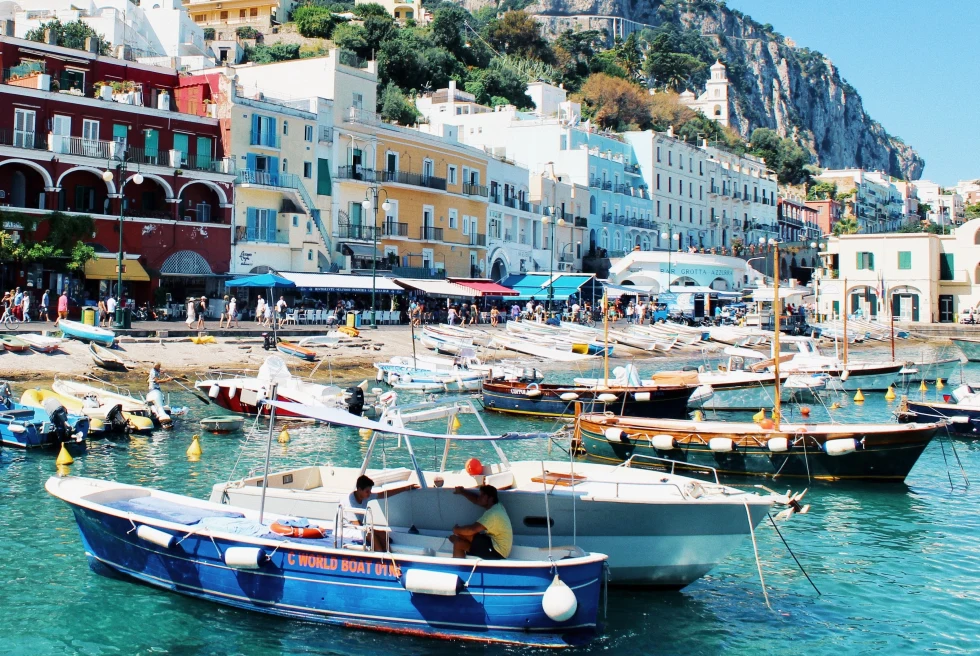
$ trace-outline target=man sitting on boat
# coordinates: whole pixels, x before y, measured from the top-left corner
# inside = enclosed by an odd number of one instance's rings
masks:
[[[454,493],[463,495],[471,502],[486,510],[475,523],[464,526],[455,525],[449,539],[453,544],[453,558],[462,558],[469,555],[488,560],[505,559],[510,555],[513,543],[513,529],[505,508],[499,502],[497,489],[490,485],[482,485],[476,493],[467,490],[461,486],[455,488]]]
[[[344,530],[344,538],[362,542],[366,537],[361,529],[357,528],[365,523],[367,506],[370,501],[380,499],[379,495],[373,493],[374,480],[365,475],[361,475],[356,479],[355,490],[346,497],[342,497],[338,504],[345,510],[343,516],[345,525],[350,525],[354,528]],[[375,551],[388,551],[388,540],[386,532],[378,530],[373,530],[369,540]],[[384,492],[384,497],[391,497],[409,487]]]

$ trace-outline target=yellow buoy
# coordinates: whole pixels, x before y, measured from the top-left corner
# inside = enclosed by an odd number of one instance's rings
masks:
[[[781,419],[781,414],[778,410],[773,409],[771,413],[772,419],[777,421]]]
[[[840,409],[841,405],[837,402],[833,402],[830,407],[831,411],[832,410]]]
[[[284,428],[280,433],[278,437],[278,443],[283,444],[288,444],[290,440],[290,434],[288,429]]]
[[[922,380],[920,384],[919,391],[924,392],[928,390],[925,380]]]
[[[451,429],[455,432],[461,428],[461,423],[457,415],[453,415],[451,425]]]
[[[196,458],[201,456],[203,452],[200,443],[200,436],[196,434],[192,436],[192,444],[187,448],[186,453],[187,457]]]
[[[765,410],[763,409],[759,409],[761,410],[757,413],[753,415],[753,421],[757,423],[761,421],[765,418]]]
[[[701,410],[696,410],[693,414],[693,420],[696,421],[703,421],[703,414]]]
[[[858,389],[853,399],[855,403],[863,403],[865,399],[863,394],[860,389]]]
[[[358,430],[359,436],[363,439],[370,439],[374,432],[370,429],[362,428]]]
[[[884,398],[888,401],[892,401],[896,399],[896,395],[894,391],[893,386],[889,386]]]
[[[57,457],[56,461],[56,465],[61,466],[65,466],[73,464],[74,460],[68,451],[64,444],[62,444],[61,449]]]
[[[62,477],[70,475],[70,467],[65,465],[56,465],[57,475]]]
[[[936,389],[943,389],[944,385],[941,378],[937,378],[936,385]]]

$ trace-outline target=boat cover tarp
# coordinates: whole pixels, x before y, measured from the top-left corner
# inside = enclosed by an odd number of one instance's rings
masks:
[[[145,496],[107,502],[102,505],[118,510],[145,516],[164,521],[187,525],[197,524],[207,517],[243,518],[244,514],[232,511],[223,511],[196,507],[182,504],[166,499],[150,496]]]

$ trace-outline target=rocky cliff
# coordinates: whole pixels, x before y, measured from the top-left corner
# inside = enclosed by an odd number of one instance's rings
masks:
[[[525,10],[537,15],[553,36],[568,28],[601,29],[620,35],[669,22],[699,32],[719,59],[728,66],[728,73],[734,92],[730,110],[732,127],[746,137],[757,127],[768,127],[809,147],[820,166],[827,168],[861,167],[872,170],[883,170],[896,177],[918,179],[924,167],[924,160],[899,138],[891,135],[865,112],[860,94],[845,81],[829,58],[817,52],[795,46],[792,40],[715,0],[537,0]],[[465,0],[477,4],[483,0]]]

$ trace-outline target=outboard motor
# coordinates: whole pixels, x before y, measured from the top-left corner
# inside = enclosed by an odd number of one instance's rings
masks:
[[[159,425],[164,428],[172,428],[172,420],[168,412],[168,409],[165,404],[162,392],[157,389],[153,389],[146,396],[146,401],[154,418]]]
[[[112,432],[121,433],[125,433],[129,432],[130,427],[128,419],[123,415],[122,404],[116,404],[106,413],[105,420],[106,429]]]
[[[3,405],[9,407],[12,400],[12,392],[9,383],[5,382],[0,382],[0,405]]]
[[[276,344],[274,335],[267,333],[262,333],[263,341],[263,349],[268,351],[269,350],[276,350]]]
[[[345,390],[348,394],[347,408],[348,412],[356,416],[362,416],[364,405],[364,395],[363,390],[359,387],[350,387]]]
[[[60,442],[69,442],[72,438],[72,432],[67,411],[65,407],[56,399],[52,398],[44,399],[43,408],[47,414]]]

